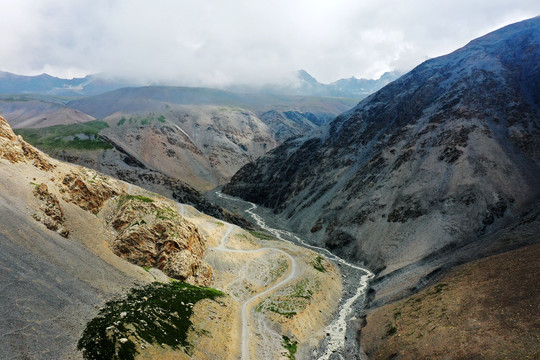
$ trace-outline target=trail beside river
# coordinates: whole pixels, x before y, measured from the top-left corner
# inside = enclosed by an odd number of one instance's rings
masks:
[[[261,216],[256,213],[257,207],[255,204],[232,197],[216,191],[215,195],[222,199],[244,203],[250,206],[244,211],[252,217],[259,227],[269,232],[279,240],[293,244],[303,246],[320,253],[329,259],[352,271],[355,276],[352,282],[348,281],[349,285],[357,288],[349,290],[341,303],[337,318],[326,328],[327,338],[324,342],[324,350],[318,357],[319,360],[328,360],[332,354],[336,354],[340,359],[346,359],[347,355],[345,351],[347,328],[347,321],[350,318],[354,308],[359,306],[358,301],[363,300],[367,289],[369,280],[374,277],[373,273],[366,269],[348,262],[332,253],[327,249],[317,246],[309,244],[296,235],[288,231],[281,230],[270,227]],[[247,309],[249,303],[294,279],[294,259],[287,254],[291,261],[291,271],[288,277],[283,281],[262,293],[256,295],[244,302],[242,309],[242,321],[248,318]],[[245,340],[243,331],[242,355],[244,360],[244,347],[250,345],[243,342],[249,340],[249,334]]]

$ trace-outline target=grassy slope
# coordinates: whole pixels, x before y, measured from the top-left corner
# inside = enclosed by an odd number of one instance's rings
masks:
[[[203,288],[176,281],[168,284],[153,283],[141,289],[132,289],[130,293],[125,299],[109,301],[96,318],[89,322],[78,344],[79,349],[83,351],[85,359],[134,359],[139,347],[151,344],[168,345],[175,349],[183,349],[188,353],[191,345],[187,341],[187,333],[192,324],[190,318],[193,312],[193,305],[204,298],[214,299],[225,294],[210,288]]]
[[[22,135],[25,140],[31,144],[45,151],[52,150],[72,149],[91,150],[110,149],[112,146],[98,137],[99,132],[109,125],[105,122],[96,120],[78,124],[64,125],[60,125],[37,129],[19,129],[15,131],[18,135]],[[90,139],[85,139],[79,138],[82,134]]]
[[[540,359],[540,287],[537,282],[540,271],[540,243],[480,260],[458,267],[446,275],[436,284],[406,299],[387,305],[372,312],[367,317],[367,323],[361,334],[362,346],[370,358],[379,359]]]

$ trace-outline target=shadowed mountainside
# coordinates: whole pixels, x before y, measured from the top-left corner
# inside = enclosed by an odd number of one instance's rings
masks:
[[[290,223],[292,227],[310,235],[314,241],[350,259],[362,262],[379,273],[374,304],[387,302],[416,290],[419,280],[457,261],[452,251],[475,243],[480,244],[489,235],[522,218],[527,211],[538,206],[540,163],[540,18],[536,17],[501,29],[471,42],[466,46],[448,55],[429,60],[361,102],[353,109],[337,117],[319,135],[289,140],[260,159],[243,167],[224,188],[224,192],[272,208]],[[476,257],[480,248],[474,248],[468,259]]]

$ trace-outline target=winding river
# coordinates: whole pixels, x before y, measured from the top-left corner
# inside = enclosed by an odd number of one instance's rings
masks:
[[[220,192],[216,192],[217,197],[230,201],[235,201],[249,204],[249,208],[244,211],[251,216],[259,227],[269,232],[279,240],[311,249],[324,255],[329,259],[351,269],[359,271],[363,273],[358,280],[356,291],[348,298],[342,300],[339,310],[337,318],[325,329],[328,336],[326,344],[325,352],[319,356],[318,360],[328,360],[332,354],[337,353],[342,358],[341,350],[345,347],[347,324],[347,320],[352,313],[354,304],[365,294],[370,279],[375,275],[368,270],[359,266],[352,264],[332,253],[327,249],[313,245],[307,243],[291,232],[277,229],[268,226],[262,217],[255,212],[257,206],[252,203],[226,195]],[[249,348],[248,317],[247,310],[250,303],[294,279],[296,264],[294,259],[286,253],[278,249],[273,250],[282,252],[287,256],[291,262],[291,271],[289,275],[286,279],[266,290],[248,299],[243,303],[242,310],[242,359],[249,359]],[[222,240],[221,248],[224,249],[222,244],[230,232],[229,230]],[[273,248],[263,248],[252,251],[258,251],[267,250]],[[230,250],[233,251],[244,251],[242,250]],[[293,239],[292,241],[285,238]]]

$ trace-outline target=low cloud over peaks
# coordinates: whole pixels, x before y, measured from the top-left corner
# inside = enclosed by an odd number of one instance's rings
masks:
[[[460,1],[444,4],[418,0],[405,2],[383,1],[378,2],[356,1],[275,1],[271,2],[237,1],[163,1],[152,3],[139,0],[96,1],[22,0],[17,2],[3,1],[3,20],[0,27],[5,36],[0,52],[2,59],[1,70],[24,74],[50,73],[57,76],[70,77],[102,72],[146,82],[171,83],[189,85],[223,86],[235,83],[253,84],[277,81],[302,68],[307,70],[323,83],[350,76],[374,78],[389,70],[407,70],[426,59],[449,52],[480,35],[503,25],[537,15],[540,11],[540,4],[536,1]]]

